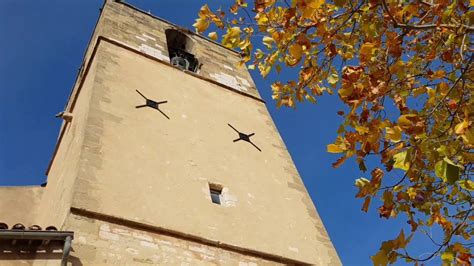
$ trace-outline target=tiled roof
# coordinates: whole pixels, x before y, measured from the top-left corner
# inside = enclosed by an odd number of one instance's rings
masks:
[[[14,224],[13,226],[9,227],[6,223],[0,222],[0,258],[3,251],[8,250],[44,250],[63,246],[67,237],[73,238],[74,233],[70,231],[60,231],[54,226],[48,226],[44,229],[38,225],[32,225],[27,227],[20,223]]]
[[[74,232],[70,231],[58,231],[56,227],[52,226],[48,226],[43,230],[41,226],[37,225],[32,225],[28,227],[20,223],[18,223],[10,227],[6,223],[0,222],[0,260],[15,260],[29,258],[37,259],[37,256],[42,256],[49,259],[54,258],[53,256],[61,260],[61,265],[67,265],[67,261],[71,248],[71,242],[74,236]]]
[[[22,224],[21,223],[17,223],[10,228],[10,230],[21,230],[38,231],[42,231],[42,227],[38,225],[32,225],[27,228]],[[7,224],[2,222],[0,222],[0,230],[9,230],[9,228]],[[57,228],[53,226],[49,226],[45,228],[45,231],[57,231]]]

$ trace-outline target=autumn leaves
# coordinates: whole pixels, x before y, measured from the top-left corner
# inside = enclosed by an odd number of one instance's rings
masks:
[[[343,118],[335,142],[327,146],[327,151],[342,155],[332,165],[337,168],[349,158],[354,158],[362,172],[367,171],[366,160],[371,156],[380,160],[379,166],[371,170],[369,179],[359,178],[355,183],[359,191],[355,197],[363,199],[362,210],[367,212],[375,201],[380,204],[377,209],[380,216],[387,219],[404,215],[412,233],[406,238],[403,231],[394,239],[382,243],[381,248],[372,258],[375,265],[385,265],[401,258],[417,263],[439,256],[446,263],[454,262],[470,265],[474,215],[473,210],[474,137],[473,66],[472,36],[474,19],[474,1],[403,1],[381,0],[358,1],[336,0],[331,1],[317,0],[258,0],[252,1],[236,0],[227,14],[224,10],[211,11],[207,6],[202,7],[195,25],[197,32],[204,32],[212,23],[222,34],[222,45],[242,51],[242,64],[246,63],[249,69],[257,69],[264,78],[272,71],[279,73],[286,67],[297,68],[298,74],[290,80],[276,80],[271,87],[273,98],[279,106],[296,107],[299,103],[307,101],[313,103],[324,93],[332,94],[336,91],[339,98],[347,107],[336,112]],[[423,257],[411,256],[407,250],[414,233],[425,234],[431,226],[439,226],[444,232],[444,238],[436,241],[427,236],[433,243],[433,253]],[[218,32],[211,32],[208,36],[214,40],[218,40]],[[261,48],[254,49],[254,43],[262,41]]]

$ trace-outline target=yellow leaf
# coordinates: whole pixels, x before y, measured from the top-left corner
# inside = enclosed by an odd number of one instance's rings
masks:
[[[473,191],[474,189],[474,182],[470,180],[462,180],[460,181],[459,182],[460,186],[464,189],[471,191]]]
[[[344,152],[344,149],[340,147],[340,145],[333,144],[329,144],[328,146],[327,144],[327,152],[332,153],[339,153]]]
[[[209,38],[215,41],[217,40],[218,36],[216,32],[210,32],[208,35]]]
[[[251,43],[249,39],[245,39],[239,43],[239,48],[243,51],[249,47],[251,47]]]
[[[367,179],[362,177],[357,179],[356,178],[355,185],[356,186],[359,188],[361,188],[365,186],[371,182]]]
[[[452,252],[448,251],[446,251],[441,254],[441,259],[446,262],[452,262],[454,260],[455,256]]]
[[[267,65],[259,65],[260,74],[265,78],[270,72],[271,70],[271,66]]]
[[[452,250],[455,252],[468,253],[469,253],[469,252],[468,248],[464,247],[461,243],[457,242],[458,243],[454,243],[453,246]]]
[[[274,93],[278,93],[282,90],[283,86],[284,85],[280,82],[276,82],[272,84],[271,87],[271,88]]]
[[[299,44],[295,43],[289,47],[289,53],[294,59],[299,60],[301,59],[302,55],[302,48]]]
[[[293,97],[289,97],[287,102],[287,106],[290,107],[294,107],[294,102]]]
[[[413,91],[413,95],[414,97],[418,97],[418,96],[427,92],[427,87],[423,87],[425,86],[418,88],[414,90]]]
[[[341,98],[344,98],[350,96],[352,94],[353,90],[350,86],[349,88],[342,88],[338,90],[338,93]]]
[[[395,186],[393,189],[395,192],[399,192],[399,191],[403,190],[404,186],[400,185]]]
[[[383,250],[379,250],[379,251],[376,255],[372,256],[371,257],[374,266],[384,266],[388,265],[389,259],[388,261],[388,257],[385,251]]]
[[[265,54],[261,49],[257,49],[255,53],[255,58],[257,59],[261,59],[263,58]]]
[[[307,2],[307,5],[312,8],[315,9],[319,8],[323,5],[325,1],[323,0],[311,0]]]
[[[436,91],[433,89],[429,87],[427,87],[427,93],[429,98],[428,102],[429,104],[433,104],[435,102],[436,98]]]
[[[203,32],[209,27],[209,23],[206,19],[202,18],[198,18],[194,24],[193,23],[193,27],[197,30],[197,32],[201,33]]]
[[[391,141],[392,142],[398,142],[401,140],[402,134],[401,128],[398,126],[396,126],[392,128],[388,127],[386,127],[386,139]]]
[[[365,134],[369,132],[369,128],[367,127],[361,126],[357,126],[356,125],[355,130],[361,134]]]
[[[406,115],[402,115],[398,118],[398,122],[399,126],[403,129],[406,129],[413,126],[414,125],[414,121],[417,117],[417,115],[415,114],[404,114]]]
[[[257,22],[257,23],[259,26],[263,26],[267,24],[268,24],[269,19],[268,18],[266,14],[262,13],[260,14],[258,14],[255,18]]]
[[[241,31],[240,27],[231,27],[233,28],[228,28],[226,34],[223,35],[222,42],[223,45],[229,48],[235,48],[240,42],[240,37]]]
[[[296,66],[294,65],[298,64],[299,61],[295,59],[289,55],[285,56],[285,63],[289,66]]]
[[[360,51],[361,60],[365,61],[370,60],[371,56],[372,58],[373,53],[375,50],[375,44],[368,42],[366,42],[361,46]]]
[[[305,67],[307,68],[303,68],[300,72],[300,76],[302,80],[302,81],[306,81],[310,79],[314,73],[314,68],[310,67]]]
[[[409,154],[407,150],[406,150],[404,151],[403,151],[394,155],[393,158],[395,162],[393,166],[395,168],[401,169],[407,171],[410,167],[410,158]]]
[[[243,29],[245,33],[250,34],[252,34],[254,31],[254,29],[250,27],[247,27]]]
[[[394,249],[396,249],[405,248],[409,240],[405,239],[404,231],[402,229],[399,235],[395,240],[394,238]]]
[[[263,44],[269,49],[273,48],[272,47],[272,43],[274,42],[274,39],[271,37],[269,36],[264,36],[263,39]]]
[[[438,89],[440,94],[444,96],[445,95],[446,95],[449,90],[449,85],[445,82],[440,82],[438,85]]]
[[[400,72],[404,69],[405,65],[405,64],[402,60],[398,60],[396,63],[392,64],[389,68],[390,72],[396,74]]]
[[[446,157],[442,160],[438,161],[435,165],[435,174],[439,177],[445,182],[449,184],[455,184],[453,183],[460,179],[460,173],[461,167],[457,165],[453,162],[447,158]]]
[[[407,194],[409,195],[410,199],[415,199],[415,198],[417,194],[417,192],[415,188],[411,187],[410,186],[407,190]]]
[[[240,27],[233,27],[229,29],[228,33],[232,36],[236,36],[240,34],[241,32],[241,31]]]
[[[360,49],[360,54],[366,56],[366,55],[370,55],[372,52],[374,48],[374,44],[370,43],[371,42],[367,42],[363,44]]]
[[[462,135],[461,136],[466,145],[473,145],[474,143],[474,129],[472,128],[470,128]]]
[[[442,78],[446,75],[446,72],[443,70],[439,70],[435,71],[432,75],[432,77],[433,79]]]
[[[199,17],[204,19],[205,18],[212,13],[210,10],[208,5],[206,4],[203,6],[202,6],[199,12]]]
[[[463,122],[458,123],[455,127],[455,132],[457,135],[461,135],[465,132],[469,125],[468,121],[466,120],[461,121]]]
[[[339,79],[339,78],[338,74],[334,73],[330,75],[327,80],[328,80],[328,83],[334,87],[335,87]]]
[[[306,96],[305,94],[305,99],[312,103],[316,103],[316,100],[312,95],[308,94]]]

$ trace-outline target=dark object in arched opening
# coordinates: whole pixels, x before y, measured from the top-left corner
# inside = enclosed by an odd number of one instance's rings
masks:
[[[8,225],[6,223],[0,222],[0,230],[8,230]]]
[[[196,72],[198,67],[198,61],[195,57],[191,52],[192,44],[193,44],[191,39],[183,33],[177,30],[173,29],[167,29],[165,32],[167,40],[167,44],[170,61],[171,64],[184,70]]]
[[[40,231],[42,230],[41,226],[37,225],[32,225],[28,227],[28,230]]]
[[[25,226],[23,224],[19,223],[16,224],[12,226],[12,230],[25,230]]]

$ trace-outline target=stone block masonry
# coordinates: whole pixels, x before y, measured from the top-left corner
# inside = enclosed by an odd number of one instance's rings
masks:
[[[108,264],[131,265],[141,264],[180,265],[237,265],[241,266],[272,265],[284,265],[282,263],[234,252],[210,245],[188,240],[184,237],[179,238],[164,234],[155,233],[97,219],[71,214],[65,227],[75,229],[74,251],[70,254],[72,261],[86,265]]]

